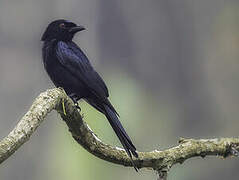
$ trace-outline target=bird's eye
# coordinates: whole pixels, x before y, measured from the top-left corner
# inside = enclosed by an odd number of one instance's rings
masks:
[[[65,28],[65,24],[63,23],[62,23],[58,26],[61,28]]]

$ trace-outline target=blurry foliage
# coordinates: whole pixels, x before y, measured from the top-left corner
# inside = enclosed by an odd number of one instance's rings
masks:
[[[210,0],[206,1],[168,0],[135,0],[129,1],[125,0],[117,1],[105,0],[94,1],[90,0],[48,1],[25,0],[21,1],[14,1],[1,0],[0,5],[0,111],[1,117],[0,136],[4,137],[14,126],[19,118],[25,113],[35,97],[42,91],[53,86],[43,69],[43,65],[41,61],[41,34],[49,21],[58,18],[68,18],[87,27],[87,31],[80,33],[75,40],[87,54],[98,72],[103,76],[110,91],[110,99],[119,113],[121,121],[138,149],[142,151],[149,151],[155,149],[163,149],[176,144],[180,136],[199,138],[203,137],[238,136],[239,78],[239,4],[237,0]],[[0,179],[6,180],[21,179],[27,180],[54,179],[60,180],[93,179],[155,179],[155,175],[150,171],[144,169],[137,173],[131,168],[126,168],[103,161],[93,156],[87,152],[73,140],[66,126],[59,116],[53,113],[25,145],[0,167]],[[206,157],[206,160],[196,158],[174,167],[169,175],[169,179],[195,179],[223,179],[239,177],[236,167],[239,163],[236,159],[224,160]],[[81,100],[82,112],[87,122],[97,135],[106,143],[120,145],[105,117]]]

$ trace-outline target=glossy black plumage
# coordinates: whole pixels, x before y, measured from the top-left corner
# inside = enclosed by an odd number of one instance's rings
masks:
[[[76,32],[84,30],[84,27],[78,26],[74,23],[64,20],[56,20],[49,24],[47,28],[42,37],[42,41],[44,41],[42,52],[43,54],[43,58],[44,66],[48,74],[56,87],[63,87],[66,92],[72,99],[76,104],[79,99],[83,98],[90,104],[105,115],[127,153],[130,158],[132,158],[132,154],[136,157],[138,157],[135,147],[127,134],[121,124],[118,118],[118,114],[108,99],[109,93],[106,85],[103,80],[100,76],[94,69],[86,56],[82,51],[72,40]]]

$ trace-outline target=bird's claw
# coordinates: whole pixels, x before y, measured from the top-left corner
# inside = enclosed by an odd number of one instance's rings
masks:
[[[81,110],[81,109],[78,103],[74,103],[75,107],[78,109],[79,109],[80,112]]]

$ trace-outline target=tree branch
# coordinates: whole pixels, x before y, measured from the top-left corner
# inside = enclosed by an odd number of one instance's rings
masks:
[[[88,151],[101,159],[114,163],[126,166],[132,166],[131,162],[126,153],[123,149],[105,144],[96,136],[85,122],[84,122],[80,113],[75,107],[70,98],[65,94],[64,90],[55,88],[40,94],[33,103],[29,110],[23,117],[16,126],[9,134],[9,135],[0,141],[0,164],[9,157],[22,145],[28,140],[32,134],[43,121],[48,113],[49,113],[54,109],[58,111],[63,119],[66,123],[74,139]],[[229,138],[207,139],[201,139],[197,140],[193,139],[185,139],[181,138],[179,141],[179,145],[162,151],[156,150],[149,152],[138,152],[139,158],[134,160],[135,165],[140,169],[145,167],[154,169],[154,170],[158,171],[159,179],[166,179],[168,170],[175,164],[181,163],[190,158],[199,156],[203,158],[208,155],[212,155],[225,157],[232,156],[238,156],[239,144],[239,138]],[[63,111],[62,101],[64,102],[66,114]]]

